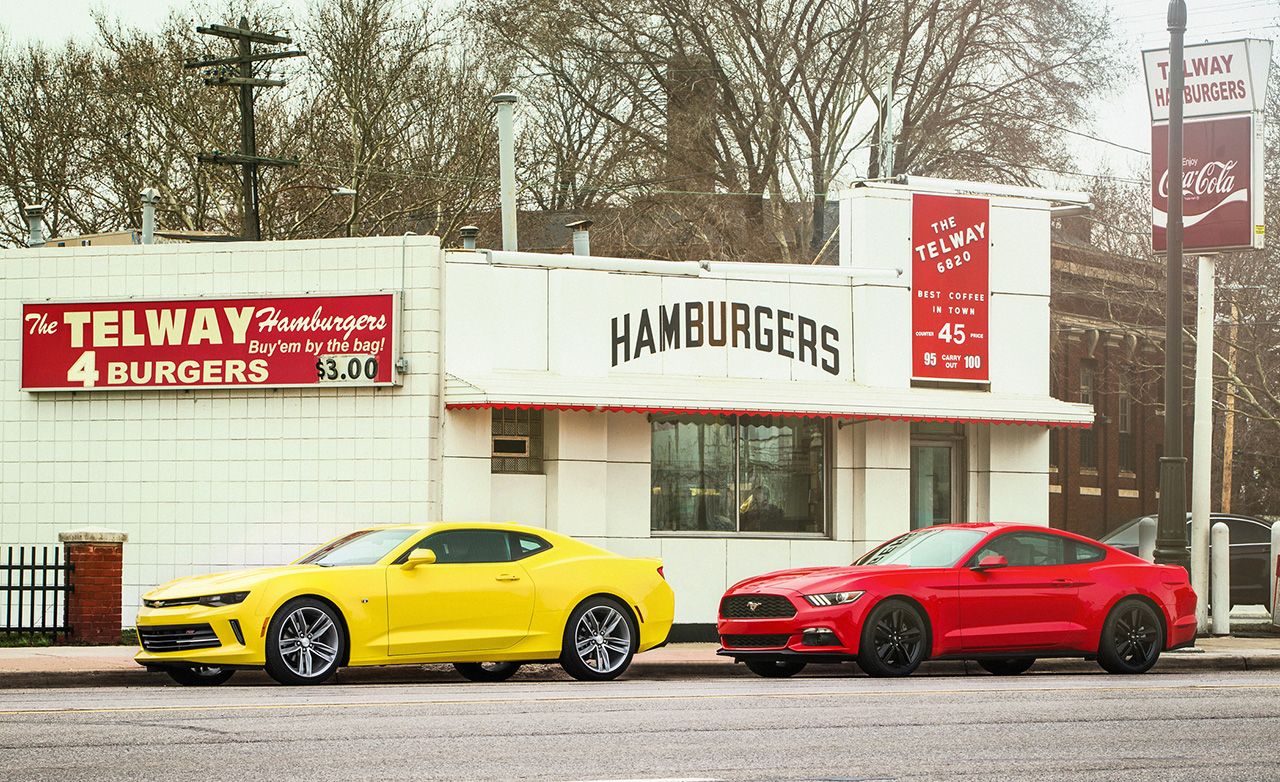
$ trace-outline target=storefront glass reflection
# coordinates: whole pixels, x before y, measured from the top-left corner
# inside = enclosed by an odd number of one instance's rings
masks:
[[[826,423],[819,419],[776,416],[676,416],[655,416],[652,420],[651,526],[654,531],[824,534],[826,530]]]

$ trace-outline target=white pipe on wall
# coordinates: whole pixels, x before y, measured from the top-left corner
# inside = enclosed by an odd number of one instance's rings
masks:
[[[497,107],[498,132],[499,138],[500,192],[502,223],[502,246],[504,250],[514,251],[518,249],[515,182],[514,121],[514,112],[517,96],[512,93],[501,93],[493,96],[492,101]]]

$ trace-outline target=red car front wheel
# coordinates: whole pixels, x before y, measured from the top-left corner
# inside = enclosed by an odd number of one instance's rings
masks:
[[[891,598],[883,601],[872,609],[863,624],[857,663],[869,675],[875,677],[893,677],[909,675],[916,670],[924,659],[929,648],[929,630],[927,622],[915,606],[904,600]]]

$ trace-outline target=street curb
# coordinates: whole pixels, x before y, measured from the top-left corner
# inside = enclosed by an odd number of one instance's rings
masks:
[[[0,690],[88,687],[175,686],[166,676],[139,668],[131,669],[64,671],[0,672]],[[1153,671],[1159,673],[1207,671],[1249,671],[1280,670],[1280,654],[1250,655],[1208,653],[1184,654],[1175,652],[1162,655]],[[370,684],[463,683],[463,679],[448,666],[381,666],[343,669],[332,681],[341,685]],[[640,656],[625,675],[623,679],[645,679],[716,678],[752,676],[746,667],[721,659],[646,662]],[[1036,662],[1031,674],[1096,674],[1102,672],[1096,662],[1079,659],[1047,659]],[[917,674],[930,676],[989,675],[973,661],[925,661]],[[515,680],[569,680],[568,676],[555,665],[536,665],[522,670]],[[851,665],[811,665],[809,675],[859,675]],[[271,680],[262,671],[240,671],[234,680],[237,685],[272,684]]]

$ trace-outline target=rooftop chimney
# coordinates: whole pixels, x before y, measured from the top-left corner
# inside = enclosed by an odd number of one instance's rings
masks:
[[[45,246],[45,239],[43,229],[43,222],[45,207],[43,204],[33,204],[25,207],[24,212],[28,222],[29,232],[28,246],[33,248]]]
[[[477,226],[471,225],[460,227],[459,231],[462,238],[463,245],[463,249],[472,250],[476,250],[476,243],[480,230]]]
[[[155,218],[155,208],[160,196],[159,190],[152,188],[145,188],[140,193],[143,206],[142,229],[142,244],[147,245],[154,243]]]
[[[577,256],[590,256],[590,236],[589,229],[594,222],[588,219],[584,219],[566,224],[566,227],[572,229],[573,254]]]

